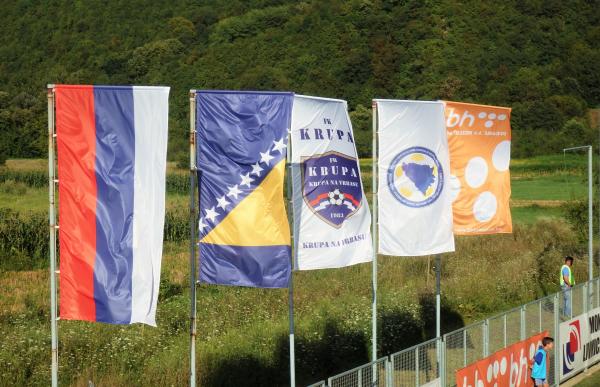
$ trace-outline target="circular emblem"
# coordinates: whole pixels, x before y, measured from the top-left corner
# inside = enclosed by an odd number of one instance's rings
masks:
[[[427,206],[435,202],[438,198],[442,191],[444,182],[444,176],[442,167],[435,153],[429,149],[424,147],[411,147],[397,154],[392,161],[387,173],[388,187],[395,198],[403,204],[410,207],[417,208]]]

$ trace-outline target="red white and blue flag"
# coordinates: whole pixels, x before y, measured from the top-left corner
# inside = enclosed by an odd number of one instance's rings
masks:
[[[118,324],[143,323],[154,326],[160,279],[165,203],[165,184],[168,125],[168,87],[133,87],[57,85],[55,89],[59,184],[60,260],[60,319],[95,321]]]

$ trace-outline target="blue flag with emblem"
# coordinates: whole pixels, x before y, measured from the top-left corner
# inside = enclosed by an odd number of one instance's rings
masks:
[[[283,196],[283,186],[287,149],[287,131],[290,126],[293,97],[293,93],[221,91],[197,91],[196,96],[196,137],[200,211],[198,223],[199,237],[200,281],[205,283],[270,288],[288,288],[291,264],[290,234]]]

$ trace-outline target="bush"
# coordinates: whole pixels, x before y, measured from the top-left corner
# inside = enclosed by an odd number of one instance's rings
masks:
[[[32,212],[20,213],[10,209],[0,208],[0,270],[27,270],[44,267],[48,254],[48,219],[46,212]]]
[[[13,180],[7,180],[0,184],[0,192],[2,193],[14,195],[24,195],[27,191],[27,187],[24,183],[20,182],[17,182]]]
[[[47,172],[41,171],[24,171],[4,170],[0,172],[0,183],[11,181],[18,183],[22,183],[29,187],[35,188],[48,187],[48,177]]]
[[[42,268],[46,266],[49,255],[48,213],[44,211],[38,211],[20,212],[5,208],[0,208],[0,271],[7,270],[29,270]],[[188,240],[189,234],[189,212],[182,210],[169,210],[165,213],[164,236],[164,242],[176,242]]]
[[[42,188],[48,186],[48,177],[47,172],[33,170],[29,171],[2,170],[4,171],[0,171],[0,183],[4,183],[11,181],[14,183],[10,183],[13,187],[20,186],[35,188]],[[185,195],[189,195],[189,177],[187,174],[175,173],[169,173],[166,177],[166,189],[167,193]]]

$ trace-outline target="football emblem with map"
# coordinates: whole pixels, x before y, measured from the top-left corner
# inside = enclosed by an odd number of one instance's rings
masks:
[[[394,197],[403,204],[410,207],[424,207],[436,201],[442,191],[444,182],[444,174],[441,166],[434,152],[427,148],[421,147],[412,147],[404,150],[395,156],[388,170],[388,185]]]

